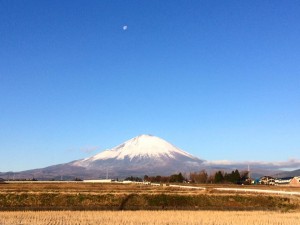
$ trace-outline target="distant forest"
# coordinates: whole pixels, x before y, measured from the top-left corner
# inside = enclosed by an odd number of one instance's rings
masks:
[[[219,171],[209,176],[206,170],[202,170],[198,172],[193,172],[188,175],[188,176],[181,173],[175,174],[168,176],[161,176],[159,175],[155,176],[151,176],[145,175],[144,178],[130,176],[124,180],[141,182],[144,181],[148,182],[169,183],[183,183],[185,182],[202,184],[209,183],[221,183],[244,184],[249,184],[250,181],[248,177],[248,171],[243,171],[241,172],[237,170],[235,170],[230,173]]]

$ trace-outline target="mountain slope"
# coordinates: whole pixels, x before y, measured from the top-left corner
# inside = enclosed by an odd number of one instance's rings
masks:
[[[160,138],[154,136],[148,135],[141,135],[129,140],[124,143],[113,148],[100,153],[92,157],[74,162],[73,165],[84,166],[90,167],[94,162],[106,160],[125,160],[129,161],[133,163],[137,161],[142,161],[146,160],[151,159],[162,161],[166,159],[172,159],[176,160],[177,157],[181,157],[195,161],[199,162],[199,159],[167,142]]]
[[[183,171],[187,172],[197,170],[201,167],[203,161],[180,149],[160,138],[149,135],[142,135],[129,140],[124,143],[113,148],[100,153],[92,157],[70,163],[73,166],[79,166],[91,170],[109,171],[114,176],[129,174],[132,175],[168,175],[175,172]]]
[[[168,175],[179,172],[185,172],[198,171],[203,168],[203,161],[178,148],[166,141],[155,136],[147,135],[140,135],[125,142],[109,150],[104,151],[89,158],[78,160],[68,163],[50,166],[45,168],[31,170],[14,173],[3,173],[0,177],[13,177],[17,179],[21,179],[36,178],[40,180],[47,179],[65,179],[69,180],[78,177],[84,179],[91,179],[104,178],[108,175],[109,178],[124,178],[128,176],[161,175]]]

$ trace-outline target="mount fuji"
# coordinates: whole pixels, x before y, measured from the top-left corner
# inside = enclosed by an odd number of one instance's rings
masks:
[[[85,168],[87,170],[97,170],[107,172],[113,176],[119,176],[123,177],[129,175],[135,176],[148,175],[169,175],[175,172],[188,172],[201,169],[203,161],[192,155],[180,149],[166,141],[158,137],[150,135],[140,135],[125,142],[111,149],[104,151],[89,158],[72,162],[69,165]]]
[[[158,137],[150,135],[140,135],[125,142],[113,148],[104,151],[91,157],[66,163],[43,168],[13,173],[13,176],[20,179],[33,177],[39,179],[62,179],[73,179],[77,177],[84,179],[104,178],[108,176],[110,178],[124,178],[128,176],[161,175],[168,175],[180,172],[189,172],[198,171],[204,168],[204,161],[182,150],[168,142]],[[0,173],[0,178],[4,176]]]
[[[39,180],[47,180],[51,179],[60,180],[72,180],[77,177],[83,179],[95,179],[108,177],[114,179],[119,178],[121,179],[130,176],[135,176],[142,177],[145,175],[154,176],[159,175],[166,176],[180,172],[184,173],[195,172],[205,169],[212,173],[219,170],[226,171],[230,171],[234,169],[245,170],[250,166],[252,176],[256,176],[277,174],[281,172],[281,168],[300,168],[300,160],[291,160],[284,162],[266,162],[262,161],[256,162],[252,162],[214,161],[208,161],[200,159],[186,152],[166,141],[158,137],[150,135],[140,135],[125,142],[111,149],[106,150],[91,157],[74,161],[68,163],[50,166],[45,168],[16,172],[12,172],[0,173],[0,178],[28,179],[35,178]]]

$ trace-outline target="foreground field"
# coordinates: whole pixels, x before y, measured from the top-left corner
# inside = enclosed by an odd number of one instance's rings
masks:
[[[188,189],[164,186],[155,186],[139,184],[95,184],[73,183],[15,183],[0,185],[0,211],[8,211],[17,210],[21,211],[30,210],[124,210],[256,210],[291,211],[300,210],[300,196],[285,195],[263,194],[259,193],[221,192],[208,188],[204,190]]]
[[[251,193],[225,192],[220,192],[209,189],[201,190],[177,188],[173,187],[157,186],[138,184],[95,184],[73,183],[16,183],[12,184],[4,184],[0,185],[0,211],[10,211],[17,210],[21,211],[32,210],[131,210],[256,210],[291,211],[300,210],[300,196],[293,196]]]
[[[0,225],[33,225],[51,224],[60,225],[83,225],[87,224],[92,225],[153,225],[165,225],[169,224],[176,225],[247,225],[294,225],[299,224],[300,218],[300,213],[289,213],[267,212],[262,212],[258,211],[254,212],[243,212],[233,211],[229,212],[211,211],[46,211],[42,212],[0,212]]]

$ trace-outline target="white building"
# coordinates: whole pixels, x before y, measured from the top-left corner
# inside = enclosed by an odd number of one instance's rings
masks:
[[[83,180],[83,182],[90,183],[111,183],[116,181],[113,179],[99,179],[97,180]]]

